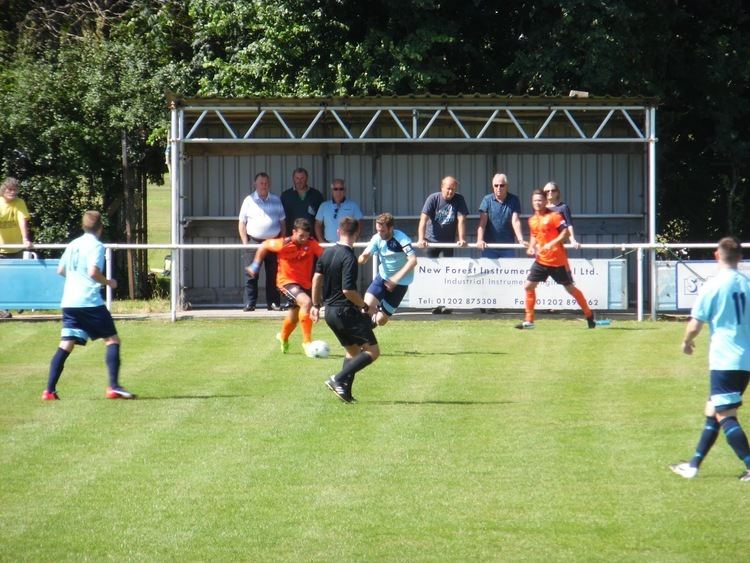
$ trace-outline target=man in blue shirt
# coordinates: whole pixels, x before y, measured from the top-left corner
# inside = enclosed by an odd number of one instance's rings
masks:
[[[61,302],[63,325],[59,346],[51,361],[47,386],[42,395],[42,400],[59,400],[56,385],[63,371],[65,362],[77,343],[84,346],[89,339],[103,339],[106,346],[105,359],[109,374],[109,384],[104,395],[109,399],[134,399],[135,395],[127,391],[119,385],[120,351],[120,341],[111,315],[105,306],[101,293],[101,285],[117,289],[117,282],[113,279],[107,279],[103,273],[105,265],[104,247],[99,240],[103,230],[102,215],[96,211],[85,211],[82,222],[84,234],[70,243],[60,259],[57,272],[66,278]]]
[[[328,242],[332,243],[337,242],[339,222],[345,217],[352,217],[358,221],[363,218],[363,214],[356,202],[346,197],[346,190],[345,183],[343,179],[338,178],[333,180],[331,187],[331,199],[324,202],[319,207],[315,217],[315,233],[316,237],[319,242]]]
[[[699,468],[715,441],[721,427],[730,446],[745,465],[746,470],[740,477],[741,481],[750,482],[750,447],[745,433],[737,420],[737,410],[742,404],[742,397],[750,378],[750,280],[737,270],[742,257],[741,242],[733,237],[726,237],[720,240],[714,255],[718,263],[719,269],[716,275],[705,283],[691,312],[691,318],[687,325],[682,345],[683,352],[688,355],[693,354],[695,340],[704,324],[708,324],[711,335],[709,351],[710,395],[705,407],[706,421],[693,458],[688,462],[681,462],[670,466],[671,471],[689,480],[697,475]]]
[[[521,208],[519,198],[508,191],[508,180],[505,174],[497,173],[492,180],[493,193],[486,195],[481,202],[479,210],[480,214],[479,224],[477,232],[477,246],[482,252],[481,257],[486,258],[502,258],[513,257],[516,252],[512,249],[493,249],[487,248],[487,243],[515,243],[524,244],[521,227],[520,214]]]
[[[384,325],[394,313],[408,290],[408,286],[413,280],[415,268],[417,264],[417,257],[410,238],[402,231],[394,229],[394,217],[389,213],[382,213],[376,219],[376,233],[371,239],[368,245],[358,259],[358,264],[363,264],[367,262],[371,254],[377,254],[379,260],[378,272],[366,292],[365,299],[374,324],[380,326]]]

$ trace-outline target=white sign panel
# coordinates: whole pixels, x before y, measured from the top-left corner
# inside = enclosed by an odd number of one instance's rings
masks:
[[[706,281],[715,275],[718,270],[718,266],[716,261],[689,261],[676,263],[675,275],[676,305],[677,309],[691,309],[696,299],[701,288]],[[750,263],[741,262],[739,265],[739,270],[750,276]]]
[[[495,259],[447,258],[431,259],[419,256],[414,279],[409,291],[409,306],[416,308],[431,308],[442,306],[457,309],[486,308],[524,309],[525,294],[523,287],[533,260],[521,258]],[[570,264],[574,282],[583,293],[592,309],[608,309],[609,268],[607,259],[586,260],[582,259],[571,259]],[[563,287],[550,279],[536,287],[537,308],[568,309],[579,309],[577,302]]]

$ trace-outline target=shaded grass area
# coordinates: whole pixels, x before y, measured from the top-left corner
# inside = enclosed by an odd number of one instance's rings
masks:
[[[749,527],[747,484],[736,481],[743,467],[720,437],[699,478],[689,482],[670,474],[665,465],[690,455],[702,425],[701,411],[707,388],[705,337],[694,358],[680,355],[681,323],[615,322],[609,329],[586,330],[582,321],[541,321],[534,331],[514,331],[506,320],[428,321],[396,320],[377,332],[384,355],[356,380],[357,405],[340,404],[321,383],[342,364],[338,347],[327,360],[307,360],[295,334],[289,356],[280,356],[273,336],[278,328],[275,321],[193,321],[173,324],[154,321],[119,322],[123,344],[122,383],[141,396],[134,402],[104,400],[106,380],[101,342],[77,349],[68,361],[59,389],[62,401],[44,404],[39,399],[60,329],[59,323],[0,324],[0,470],[4,478],[0,494],[0,559],[277,560],[335,561],[366,560],[459,561],[476,560],[711,560],[736,557],[736,532]],[[731,507],[731,525],[716,525],[718,506]],[[317,325],[315,337],[336,342],[326,327]]]

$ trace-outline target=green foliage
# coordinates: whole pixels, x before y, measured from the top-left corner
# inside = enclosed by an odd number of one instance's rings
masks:
[[[439,0],[292,0],[236,2],[232,0],[131,0],[127,2],[70,1],[61,10],[56,3],[15,0],[4,13],[0,33],[0,168],[26,179],[39,176],[91,187],[113,219],[112,238],[123,232],[122,137],[128,140],[128,160],[140,177],[158,181],[164,170],[162,152],[167,133],[164,91],[203,96],[335,96],[479,93],[559,95],[578,88],[598,95],[658,97],[661,102],[657,123],[660,222],[684,217],[689,240],[711,239],[729,232],[741,236],[750,231],[747,212],[750,142],[745,134],[750,124],[750,8],[741,0],[712,3],[558,0],[504,2]],[[46,209],[36,209],[42,224],[51,225]]]

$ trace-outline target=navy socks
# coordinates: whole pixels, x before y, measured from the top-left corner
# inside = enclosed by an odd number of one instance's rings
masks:
[[[113,344],[106,346],[106,352],[105,359],[109,375],[109,386],[116,389],[119,385],[118,378],[119,380],[120,358],[120,343],[116,344]]]
[[[56,385],[63,371],[65,362],[70,353],[58,347],[51,361],[48,378],[47,391],[52,392],[56,392]]]

